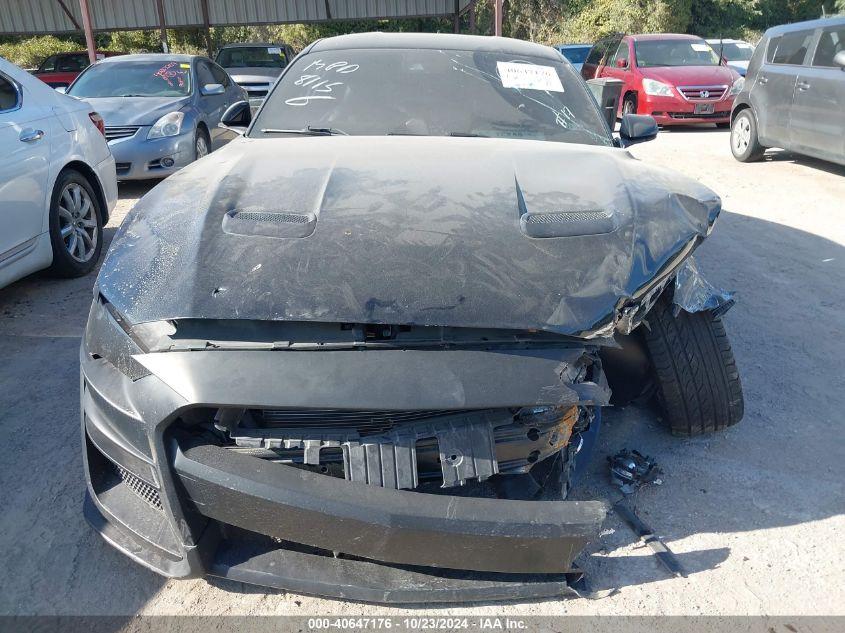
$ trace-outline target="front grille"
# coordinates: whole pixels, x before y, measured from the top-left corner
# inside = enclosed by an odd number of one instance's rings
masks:
[[[716,112],[709,114],[697,114],[690,112],[671,112],[667,114],[674,119],[726,119],[730,114],[726,111],[722,112]]]
[[[250,97],[261,97],[266,96],[269,91],[270,87],[270,83],[253,83],[248,82],[239,84],[248,92]]]
[[[111,141],[131,137],[135,135],[140,128],[137,126],[113,127],[105,126],[105,136],[107,141]]]
[[[155,509],[161,511],[162,507],[159,491],[154,487],[115,463],[115,468],[122,482],[126,485],[138,496]]]
[[[716,86],[679,86],[678,89],[682,95],[688,100],[692,101],[701,100],[717,100],[722,98],[729,86],[724,85],[718,85]]]
[[[263,421],[264,428],[333,429],[355,430],[362,436],[383,433],[405,423],[451,415],[460,412],[456,410],[414,410],[380,411],[325,409],[267,409],[256,412]]]

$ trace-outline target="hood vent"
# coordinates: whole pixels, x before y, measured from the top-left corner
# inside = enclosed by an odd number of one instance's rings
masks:
[[[287,211],[276,212],[256,209],[233,209],[224,215],[222,226],[224,232],[236,235],[251,235],[278,238],[302,238],[310,236],[316,227],[317,217],[315,213],[304,214]]]
[[[525,213],[520,216],[520,227],[523,233],[529,237],[540,238],[567,237],[604,234],[612,232],[618,228],[618,224],[615,214],[608,210],[575,210],[559,212],[539,213]]]

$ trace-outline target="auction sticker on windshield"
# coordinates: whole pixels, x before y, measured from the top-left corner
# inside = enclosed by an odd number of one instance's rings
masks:
[[[508,88],[537,90],[553,92],[565,92],[555,67],[521,63],[498,61],[497,65],[498,71],[503,87]]]

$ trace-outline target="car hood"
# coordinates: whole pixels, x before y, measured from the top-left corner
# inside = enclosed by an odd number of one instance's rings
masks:
[[[149,192],[123,221],[98,278],[98,290],[132,323],[184,318],[276,320],[433,325],[547,330],[570,334],[585,332],[613,315],[620,302],[650,283],[657,273],[707,234],[720,210],[720,199],[709,189],[672,171],[650,167],[619,149],[539,141],[422,137],[332,137],[242,138],[175,174]]]
[[[162,116],[170,112],[177,111],[189,103],[191,97],[81,97],[93,107],[103,118],[106,126],[152,125]]]
[[[242,67],[235,68],[226,68],[228,73],[236,83],[260,83],[262,82],[273,83],[277,77],[282,73],[282,68]]]
[[[643,68],[639,69],[644,77],[660,81],[673,86],[696,86],[731,85],[738,76],[736,71],[724,66],[678,66],[674,67],[663,67]]]

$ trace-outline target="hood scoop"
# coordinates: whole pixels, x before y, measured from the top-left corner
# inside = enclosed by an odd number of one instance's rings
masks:
[[[249,236],[259,236],[275,238],[303,238],[311,236],[316,228],[317,218],[317,213],[309,213],[305,214],[288,211],[269,211],[261,209],[234,209],[227,212],[223,217],[222,226],[224,232],[234,235]]]
[[[520,216],[520,227],[522,232],[529,237],[541,238],[570,237],[611,233],[619,227],[615,215],[612,211],[604,210],[574,210],[543,213],[525,213]]]

